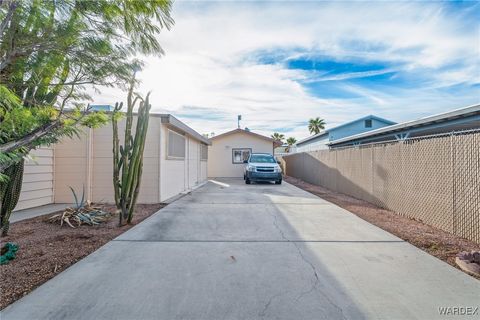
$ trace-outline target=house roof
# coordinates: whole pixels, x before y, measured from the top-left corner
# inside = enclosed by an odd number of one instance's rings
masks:
[[[351,141],[368,138],[372,138],[376,136],[380,136],[397,133],[402,131],[413,130],[423,127],[435,125],[445,124],[465,118],[476,117],[480,117],[480,104],[476,104],[467,107],[456,109],[455,110],[426,117],[381,128],[339,139],[330,142],[328,145],[334,145]],[[465,129],[470,125],[466,123],[451,130],[462,130],[462,127],[467,126]],[[475,120],[471,125],[474,126],[480,124],[480,120]]]
[[[296,143],[296,145],[300,145],[317,138],[327,134],[331,131],[350,125],[357,122],[363,121],[368,119],[372,119],[391,125],[393,125],[397,123],[374,115],[367,115],[367,116],[350,121],[337,126],[329,129],[324,130],[314,135],[301,140],[300,141]]]
[[[211,141],[179,120],[177,118],[170,114],[149,114],[154,117],[159,117],[161,118],[161,122],[169,125],[179,130],[184,132],[192,137],[197,140],[205,144],[210,145],[211,145]]]
[[[217,135],[212,137],[210,140],[214,140],[218,138],[238,133],[243,133],[262,139],[275,143],[275,146],[281,146],[283,142],[278,141],[266,136],[262,135],[246,130],[239,128]]]
[[[170,114],[154,113],[150,113],[151,117],[161,118],[161,123],[167,124],[176,129],[185,133],[189,135],[195,139],[207,145],[211,145],[211,141],[207,138],[196,131],[172,115]],[[110,114],[114,112],[108,109],[105,113]],[[132,112],[136,117],[138,114],[137,112]],[[107,105],[101,105],[104,106],[109,106]]]

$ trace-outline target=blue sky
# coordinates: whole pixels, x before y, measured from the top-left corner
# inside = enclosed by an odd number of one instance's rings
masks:
[[[374,114],[398,122],[409,120],[462,107],[480,102],[480,3],[475,1],[450,2],[226,2],[176,1],[173,14],[176,24],[171,32],[162,32],[159,39],[167,55],[161,58],[146,57],[147,67],[139,74],[142,81],[140,91],[151,91],[154,112],[170,112],[201,133],[214,132],[218,134],[236,127],[236,114],[243,114],[242,124],[259,133],[268,134],[277,131],[300,139],[309,135],[306,125],[309,118],[322,117],[330,127],[370,114]],[[124,93],[108,89],[95,96],[95,103],[111,103],[122,98]]]

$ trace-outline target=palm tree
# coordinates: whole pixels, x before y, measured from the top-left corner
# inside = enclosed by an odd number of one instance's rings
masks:
[[[325,128],[325,121],[323,120],[318,117],[314,119],[313,118],[309,120],[308,128],[311,134],[317,134],[322,130]]]
[[[287,152],[289,152],[292,145],[293,145],[297,142],[296,138],[292,137],[289,137],[286,141],[288,145],[286,149]]]
[[[284,134],[279,133],[275,132],[275,133],[271,135],[271,138],[277,141],[283,142],[283,141],[285,138]]]

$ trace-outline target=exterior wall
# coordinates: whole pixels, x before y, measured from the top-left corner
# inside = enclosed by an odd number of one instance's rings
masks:
[[[93,148],[92,159],[92,192],[91,199],[95,202],[114,202],[114,197],[113,184],[112,179],[113,175],[112,154],[113,134],[111,125],[93,130],[93,137],[92,142]],[[159,137],[160,118],[151,117],[149,121],[149,126],[147,134],[143,158],[143,172],[138,203],[154,203],[159,202],[159,194],[158,190],[159,186]],[[124,133],[125,121],[119,122],[119,133]],[[124,135],[120,135],[120,142],[122,143]]]
[[[174,130],[163,124],[161,128],[160,161],[160,178],[160,201],[164,201],[185,191],[193,188],[206,180],[206,161],[200,160],[200,156],[201,142],[186,135],[185,144],[186,151],[185,154],[185,159],[169,159],[167,156],[167,148],[168,130]]]
[[[88,156],[91,152],[90,140],[91,138],[91,130],[87,129],[79,137],[71,138],[67,138],[55,145],[55,192],[54,203],[69,203],[73,202],[72,192],[68,187],[72,187],[77,193],[81,193],[84,188],[87,193],[90,189],[89,180],[91,173],[88,168],[89,160]],[[88,192],[85,197],[90,199],[90,195]]]
[[[188,178],[186,176],[187,171],[185,159],[168,159],[167,154],[168,127],[162,124],[161,131],[161,146],[160,157],[161,161],[160,186],[161,202],[176,195],[186,190],[187,186],[186,182]],[[186,157],[188,157],[188,150],[185,151]],[[185,143],[187,148],[188,139],[186,139]]]
[[[55,170],[56,179],[55,188],[55,203],[72,202],[72,195],[68,186],[72,186],[80,194],[85,187],[86,197],[94,202],[114,203],[113,181],[112,146],[113,135],[111,125],[96,129],[88,129],[78,138],[68,139],[56,145]],[[167,159],[167,125],[161,123],[161,118],[151,116],[145,146],[143,172],[140,192],[138,203],[158,203],[189,189],[205,180],[207,175],[201,171],[205,161],[200,161],[200,142],[188,136],[186,138],[186,159],[176,160]],[[119,124],[119,132],[122,133],[126,122],[122,120]],[[123,141],[122,134],[119,141]]]
[[[111,124],[98,129],[87,129],[79,138],[67,139],[56,145],[56,160],[55,167],[57,179],[55,186],[55,203],[72,202],[72,195],[69,185],[78,193],[85,189],[86,197],[93,202],[101,202],[112,203],[114,199],[112,176],[113,176],[112,153],[113,134]],[[140,193],[138,203],[154,203],[159,202],[159,145],[158,139],[160,119],[151,116],[145,146],[143,172]],[[119,124],[119,132],[123,132],[126,123],[122,120]],[[122,134],[119,140],[123,140]]]
[[[342,138],[361,133],[381,128],[387,126],[391,125],[390,123],[386,123],[374,118],[364,118],[345,125],[340,127],[329,130],[329,140],[331,141]],[[365,120],[369,119],[373,120],[372,121],[372,127],[365,127]]]
[[[243,172],[244,164],[234,164],[232,161],[232,148],[251,148],[253,153],[273,153],[273,142],[245,133],[238,132],[216,138],[212,140],[212,144],[209,148],[208,153],[208,177],[243,177]]]
[[[54,150],[50,147],[45,147],[32,151],[30,154],[31,158],[25,164],[22,188],[18,204],[14,210],[19,210],[44,205],[49,204],[53,202],[54,192],[53,194],[54,184]]]

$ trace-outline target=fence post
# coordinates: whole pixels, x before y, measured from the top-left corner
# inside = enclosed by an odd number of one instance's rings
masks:
[[[456,193],[455,172],[455,147],[454,138],[455,136],[453,131],[450,137],[450,142],[451,162],[451,166],[452,188],[452,233],[456,235],[457,235],[456,220]]]
[[[374,146],[372,145],[370,146],[371,150],[371,184],[370,197],[370,201],[373,203],[375,203],[374,198],[375,200],[374,189],[375,191],[374,186],[375,181],[374,178],[375,178],[374,171],[374,157],[375,155],[374,150]]]
[[[333,191],[339,192],[338,187],[338,177],[340,173],[339,174],[338,163],[338,159],[337,152],[339,150],[334,150],[335,158],[335,190]]]

